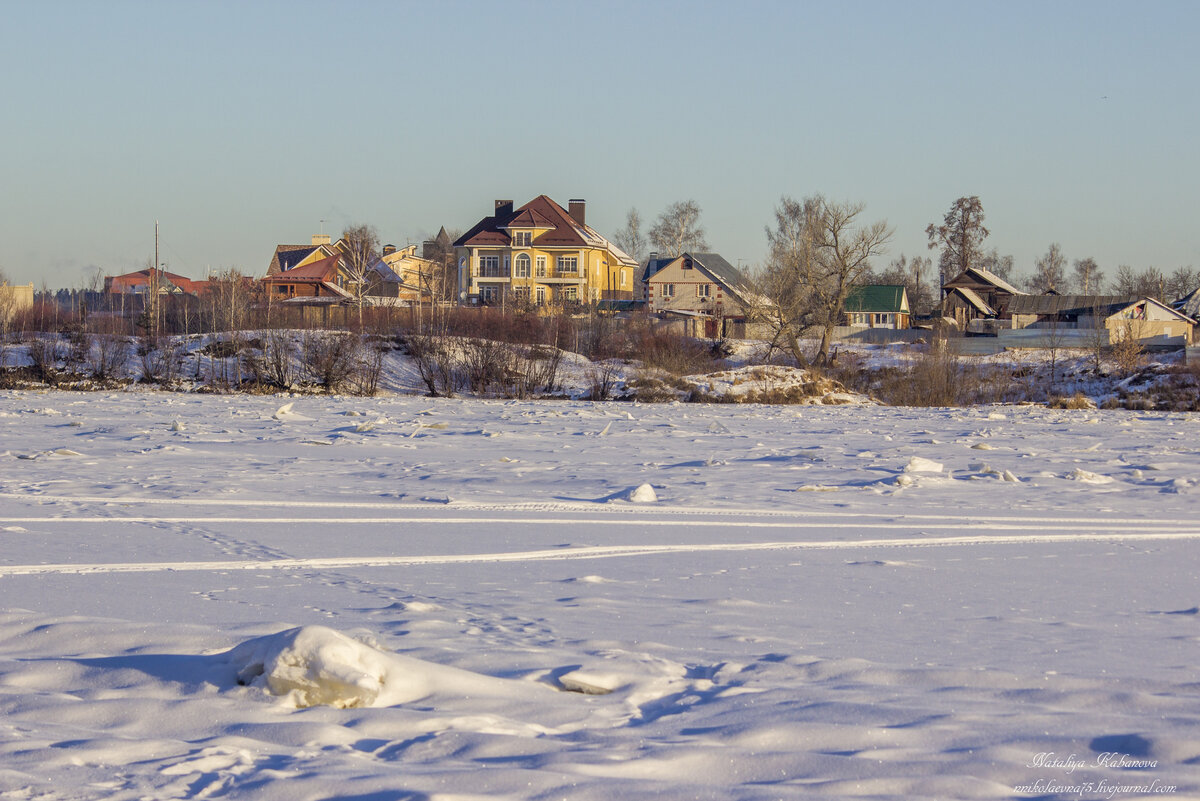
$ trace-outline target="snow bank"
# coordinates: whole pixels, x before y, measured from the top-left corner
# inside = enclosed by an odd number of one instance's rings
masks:
[[[741,403],[770,403],[832,405],[870,405],[875,402],[864,395],[847,391],[841,384],[833,380],[815,375],[804,369],[774,365],[744,367],[707,374],[688,376],[684,380],[695,388],[696,392],[704,396]]]
[[[658,500],[657,495],[653,487],[648,483],[644,483],[629,491],[627,495],[628,500],[635,503],[654,503]]]
[[[335,708],[394,707],[438,695],[445,698],[492,699],[502,706],[512,703],[529,703],[545,691],[538,685],[499,678],[387,651],[368,634],[356,638],[320,625],[308,625],[249,640],[222,655],[227,668],[236,673],[237,683],[283,698],[283,704],[299,708],[328,705]]]
[[[909,473],[941,473],[943,470],[943,464],[923,457],[912,456],[903,471]]]
[[[247,641],[228,652],[229,663],[236,668],[239,683],[262,688],[275,695],[286,697],[289,703],[297,707],[325,705],[343,708],[388,705],[418,699],[428,694],[431,684],[428,673],[434,668],[414,669],[415,660],[402,660],[363,642],[322,626],[304,626]]]

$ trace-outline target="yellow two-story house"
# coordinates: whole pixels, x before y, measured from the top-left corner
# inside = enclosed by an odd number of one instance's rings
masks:
[[[634,260],[586,224],[584,200],[570,200],[567,210],[543,194],[515,210],[511,200],[496,200],[494,215],[481,220],[454,243],[459,272],[460,302],[469,305],[480,304],[548,307],[633,299]]]

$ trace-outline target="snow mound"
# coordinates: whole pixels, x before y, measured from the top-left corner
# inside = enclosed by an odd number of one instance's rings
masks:
[[[1069,479],[1091,484],[1108,484],[1114,481],[1113,477],[1098,474],[1093,472],[1077,468],[1067,475]]]
[[[398,659],[358,640],[322,626],[305,626],[250,640],[228,651],[229,662],[236,668],[239,683],[262,688],[275,695],[284,697],[297,708],[324,705],[344,708],[373,706],[384,700],[384,689],[388,690],[386,701],[396,702],[399,694],[410,700],[426,695],[429,681],[418,671],[405,675]]]
[[[941,473],[943,470],[943,464],[923,457],[913,456],[903,470],[906,473]]]
[[[652,486],[648,483],[644,483],[629,491],[627,498],[630,502],[639,503],[654,503],[658,501],[657,495]]]
[[[602,695],[609,694],[625,685],[626,681],[619,675],[614,673],[601,673],[576,670],[559,676],[558,681],[564,690],[589,695]]]
[[[314,419],[294,411],[293,410],[294,403],[290,402],[279,407],[272,416],[275,420],[290,422],[306,422],[311,421]]]

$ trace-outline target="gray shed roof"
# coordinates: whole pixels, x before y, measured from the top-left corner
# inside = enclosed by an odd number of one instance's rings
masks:
[[[1063,315],[1092,316],[1097,309],[1102,317],[1106,317],[1140,300],[1138,295],[1109,295],[1105,296],[1087,295],[1016,295],[1009,301],[1008,312],[1013,315]]]

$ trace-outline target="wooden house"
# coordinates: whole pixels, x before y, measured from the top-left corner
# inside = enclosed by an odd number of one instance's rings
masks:
[[[1008,315],[1008,304],[1013,297],[1025,294],[998,276],[983,268],[969,268],[945,283],[942,288],[943,293],[942,316],[952,320],[962,329],[967,329],[970,321],[977,319],[1006,319]]]
[[[911,313],[906,288],[902,285],[867,285],[852,288],[843,305],[843,324],[850,327],[869,328],[906,329],[910,327]]]

